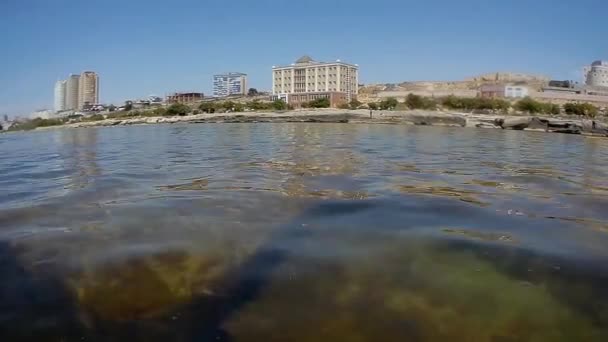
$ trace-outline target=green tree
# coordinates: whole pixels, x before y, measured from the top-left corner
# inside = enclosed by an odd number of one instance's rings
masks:
[[[184,116],[191,112],[191,108],[188,106],[184,104],[180,103],[176,103],[171,105],[166,109],[166,115],[171,116],[179,115],[180,116]]]
[[[257,89],[255,88],[250,88],[248,91],[248,96],[257,96],[259,93]]]
[[[433,99],[427,98],[410,93],[407,97],[406,100],[406,105],[411,109],[424,109],[431,110],[436,108],[436,103]]]
[[[539,113],[543,112],[545,109],[544,104],[540,102],[536,101],[529,97],[527,97],[515,103],[515,108],[520,111],[530,113],[532,114]]]
[[[392,97],[390,97],[386,99],[382,101],[381,101],[379,105],[380,109],[385,110],[390,110],[395,109],[398,104],[398,100]]]
[[[214,103],[212,102],[203,102],[199,105],[199,109],[204,113],[215,113],[216,109],[216,107]]]
[[[368,103],[368,108],[371,110],[377,110],[378,108],[378,104],[376,103]]]
[[[583,116],[591,117],[595,117],[599,112],[597,107],[589,103],[568,103],[564,105],[564,110],[567,114]]]
[[[288,106],[286,102],[281,99],[278,99],[272,102],[272,108],[275,110],[284,110],[288,109]]]
[[[352,99],[348,105],[349,105],[350,109],[358,109],[362,104],[361,102],[356,99]]]
[[[126,101],[128,102],[125,102],[124,110],[127,111],[131,111],[133,109],[133,105],[131,101]]]
[[[327,98],[320,98],[309,102],[307,104],[309,108],[329,108],[331,104],[329,99]]]

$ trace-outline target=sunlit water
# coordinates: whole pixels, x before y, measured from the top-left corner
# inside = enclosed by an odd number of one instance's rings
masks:
[[[211,124],[72,129],[0,135],[0,341],[416,341],[608,341],[608,140],[544,133],[428,127],[338,124]]]

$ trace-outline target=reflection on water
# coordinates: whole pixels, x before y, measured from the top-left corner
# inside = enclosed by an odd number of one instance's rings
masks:
[[[229,125],[188,125],[69,129],[0,136],[0,275],[0,336],[2,340],[189,341],[608,341],[608,141],[575,136],[449,128],[318,124],[233,124]]]

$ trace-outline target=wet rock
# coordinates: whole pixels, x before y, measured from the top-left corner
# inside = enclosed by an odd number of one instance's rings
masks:
[[[515,118],[497,119],[495,123],[503,129],[520,130],[524,130],[524,129],[529,127],[531,120],[532,119],[525,117],[527,118]]]

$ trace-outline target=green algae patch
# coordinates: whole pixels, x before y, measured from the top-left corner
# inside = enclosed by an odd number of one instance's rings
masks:
[[[76,290],[80,304],[85,310],[93,313],[96,317],[110,321],[126,321],[157,317],[166,313],[178,306],[188,302],[198,296],[207,296],[214,295],[213,285],[226,271],[230,264],[218,256],[189,254],[181,252],[168,252],[157,255],[130,259],[119,263],[112,263],[93,268],[84,272],[80,277],[71,281]]]
[[[206,190],[210,182],[206,179],[196,179],[191,182],[182,184],[177,184],[157,187],[158,190],[169,191],[189,191]]]
[[[499,272],[492,264],[466,252],[447,251],[401,245],[348,263],[311,267],[310,263],[294,260],[288,262],[275,272],[271,285],[264,289],[258,298],[232,317],[225,327],[237,341],[478,341],[482,342],[511,341],[600,341],[608,339],[608,332],[595,326],[592,321],[551,295],[544,286],[525,283]]]
[[[461,236],[470,239],[484,241],[495,242],[499,242],[514,243],[518,240],[511,235],[504,233],[505,234],[497,233],[490,233],[472,230],[464,229],[445,228],[440,231],[447,234]]]
[[[477,197],[478,193],[474,191],[445,186],[423,185],[400,185],[396,188],[402,193],[421,195],[430,195],[451,198],[456,198],[462,201],[484,207],[489,205],[489,203],[484,202]]]

